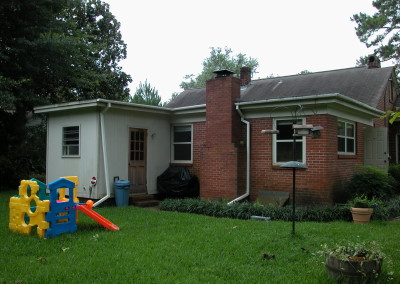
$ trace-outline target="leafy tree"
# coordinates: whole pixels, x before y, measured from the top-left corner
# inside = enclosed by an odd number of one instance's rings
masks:
[[[30,139],[35,139],[37,135],[30,135],[26,125],[28,114],[38,105],[96,98],[127,100],[130,94],[127,86],[132,78],[122,71],[117,62],[126,57],[126,46],[119,31],[120,25],[110,12],[108,5],[98,0],[38,0],[32,1],[18,0],[0,1],[0,131],[3,135],[0,141],[0,186],[4,186],[6,180],[12,184],[22,176],[27,179],[26,172],[34,171],[25,158],[29,155],[27,148],[35,144]],[[9,171],[10,167],[5,161],[11,161],[18,172]],[[41,132],[34,128],[34,133],[45,133],[43,126]]]
[[[371,16],[364,13],[355,14],[351,19],[353,21],[357,24],[356,33],[361,42],[365,43],[367,47],[376,47],[375,52],[380,58],[382,61],[393,60],[400,64],[400,2],[397,0],[377,0],[372,2],[372,5],[378,10],[375,14]]]
[[[251,68],[253,74],[255,73],[258,66],[258,62],[256,59],[249,57],[249,58],[244,54],[240,53],[234,57],[232,54],[232,50],[226,46],[224,49],[211,47],[210,56],[203,61],[203,69],[201,73],[196,76],[193,74],[185,75],[184,78],[187,81],[183,81],[179,86],[184,89],[205,87],[207,80],[216,76],[212,73],[217,70],[227,69],[237,74],[240,74],[240,68],[244,66]]]
[[[400,1],[396,0],[377,0],[372,2],[372,4],[378,11],[371,16],[364,13],[354,14],[351,20],[357,23],[356,33],[361,42],[365,43],[367,47],[376,47],[375,52],[382,61],[392,60],[398,64],[400,63]],[[388,111],[381,118],[390,117],[388,122],[393,123],[400,115],[399,109],[397,107],[395,111]],[[356,62],[358,66],[366,64],[368,59],[365,55]],[[396,68],[396,73],[398,85],[400,87],[400,75],[399,68]]]
[[[34,1],[13,0],[1,2],[0,7],[3,22],[0,26],[0,32],[2,36],[0,43],[0,78],[1,89],[6,91],[1,93],[2,101],[1,110],[16,110],[29,111],[36,105],[94,98],[100,97],[105,98],[126,100],[129,95],[128,84],[131,80],[130,76],[121,71],[118,62],[126,57],[126,44],[122,41],[119,29],[120,25],[111,13],[107,4],[97,0],[84,1],[78,0],[42,0]]]
[[[130,102],[132,103],[145,104],[147,105],[162,106],[161,102],[161,98],[158,94],[158,91],[153,87],[146,80],[144,84],[140,81],[139,85],[136,90],[134,96],[130,98]]]

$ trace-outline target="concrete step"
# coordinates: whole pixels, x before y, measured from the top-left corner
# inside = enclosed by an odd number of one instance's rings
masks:
[[[129,204],[131,204],[131,205],[143,208],[154,207],[158,207],[160,202],[160,200],[154,195],[143,194],[137,195],[139,194],[129,195],[130,199]]]

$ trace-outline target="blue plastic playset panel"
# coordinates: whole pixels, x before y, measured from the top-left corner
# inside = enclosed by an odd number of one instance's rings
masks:
[[[63,178],[61,178],[49,184],[50,196],[50,203],[51,201],[50,211],[46,215],[46,221],[50,222],[50,227],[46,231],[45,238],[53,237],[66,232],[70,232],[71,233],[77,230],[76,217],[76,204],[73,200],[73,190],[75,186],[75,183]],[[68,201],[57,201],[58,195],[57,188],[67,188],[69,192],[70,197]]]

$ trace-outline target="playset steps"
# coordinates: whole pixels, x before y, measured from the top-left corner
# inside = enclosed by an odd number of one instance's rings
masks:
[[[129,204],[135,206],[143,208],[156,207],[158,207],[160,202],[160,200],[158,196],[150,194],[132,194],[130,195],[129,196]]]

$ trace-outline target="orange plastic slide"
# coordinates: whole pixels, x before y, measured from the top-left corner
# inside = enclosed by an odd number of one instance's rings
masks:
[[[106,228],[110,230],[115,231],[119,230],[119,227],[114,224],[96,212],[91,209],[90,205],[78,205],[77,208],[79,210],[97,222]]]

